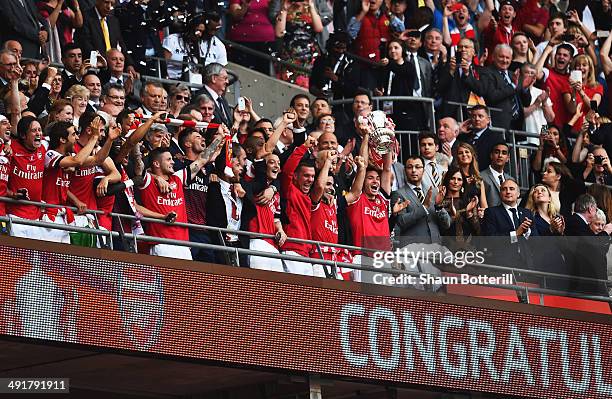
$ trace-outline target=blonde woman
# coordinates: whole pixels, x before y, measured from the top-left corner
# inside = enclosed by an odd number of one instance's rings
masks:
[[[68,90],[65,95],[66,99],[70,100],[71,104],[73,108],[73,113],[74,121],[73,123],[78,129],[79,125],[79,119],[82,114],[85,113],[89,100],[90,92],[85,86],[79,85],[72,85]]]
[[[485,191],[485,187],[482,179],[480,175],[476,152],[473,146],[464,142],[459,142],[457,149],[457,153],[456,162],[463,175],[464,185],[463,184],[464,194],[467,198],[478,197],[479,199],[480,208],[487,208],[488,206]]]
[[[564,219],[559,213],[560,209],[552,199],[552,194],[549,188],[543,184],[537,184],[531,188],[527,198],[526,208],[533,212],[534,218],[532,222],[531,229],[537,231],[537,242],[533,247],[537,249],[534,253],[534,264],[539,270],[563,274],[569,274],[565,267],[565,261],[561,254],[560,239],[551,237],[563,235],[565,227]]]
[[[603,95],[603,86],[597,82],[595,74],[595,68],[592,59],[586,55],[578,55],[573,60],[570,67],[572,71],[576,70],[582,72],[582,81],[570,81],[572,93],[564,93],[564,96],[570,96],[575,101],[570,101],[567,108],[570,113],[575,113],[579,103],[582,104],[582,112],[584,116],[591,110],[591,102],[594,101],[598,107],[601,102]],[[576,122],[573,127],[574,132],[580,132],[585,117],[581,116]]]

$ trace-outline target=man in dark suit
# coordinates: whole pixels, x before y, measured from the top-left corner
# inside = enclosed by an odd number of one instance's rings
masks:
[[[530,210],[518,206],[518,199],[520,192],[518,184],[514,179],[508,178],[501,186],[501,195],[502,205],[486,208],[482,225],[482,235],[487,236],[507,237],[492,242],[492,254],[495,263],[515,267],[523,265],[531,269],[532,259],[526,240],[532,236],[537,236],[537,230],[531,228],[534,216]]]
[[[462,38],[458,43],[455,57],[449,57],[445,65],[439,68],[437,92],[441,94],[442,102],[435,115],[440,118],[451,117],[461,121],[462,108],[454,103],[469,104],[471,90],[466,84],[462,78],[468,74],[479,78],[482,68],[472,62],[475,56],[475,44],[470,38]],[[460,55],[459,63],[457,59]]]
[[[568,266],[573,276],[603,279],[607,279],[606,253],[610,240],[608,233],[604,231],[596,235],[589,225],[597,219],[597,202],[590,194],[583,194],[576,199],[574,206],[574,214],[565,219],[565,234],[569,241],[565,254]],[[604,284],[586,281],[576,280],[570,282],[569,287],[570,292],[580,292],[608,296],[608,291]]]
[[[444,193],[439,191],[433,186],[428,191],[424,191],[422,183],[425,164],[423,158],[419,156],[410,156],[406,162],[406,169],[407,185],[391,193],[391,204],[403,203],[409,201],[409,205],[391,217],[392,224],[396,224],[399,229],[400,239],[402,246],[414,242],[428,243],[440,243],[440,230],[447,230],[451,223],[451,218],[445,209],[439,206],[444,197]]]
[[[416,73],[416,78],[414,82],[414,86],[412,95],[416,97],[432,97],[433,91],[432,85],[433,79],[433,69],[431,63],[426,59],[417,54],[422,45],[421,32],[417,30],[407,32],[407,60],[414,66]],[[406,117],[411,119],[411,130],[423,130],[427,128],[429,124],[430,108],[422,103],[412,103],[408,110]]]
[[[460,129],[458,122],[453,117],[446,117],[439,119],[437,132],[440,143],[439,152],[448,158],[449,165],[453,161],[454,155],[456,152],[459,141],[457,140]]]
[[[492,149],[495,144],[505,141],[502,133],[493,131],[488,128],[491,120],[489,110],[486,106],[480,105],[476,105],[470,109],[470,123],[471,128],[469,132],[459,135],[458,140],[466,142],[470,144],[475,148],[477,155],[478,166],[481,170],[488,167],[490,163],[490,154]]]
[[[506,129],[512,128],[523,129],[524,119],[523,104],[530,104],[530,95],[527,89],[535,77],[524,75],[515,82],[508,69],[512,61],[512,48],[504,44],[500,44],[495,47],[493,54],[493,65],[483,70],[478,80],[472,73],[463,77],[464,81],[470,90],[483,97],[488,106],[502,109],[492,114],[493,125]]]
[[[82,49],[75,43],[69,43],[64,46],[62,54],[62,62],[64,66],[64,70],[61,72],[62,80],[62,86],[61,95],[63,96],[70,87],[77,84],[83,84],[83,77],[85,70],[83,67],[83,56]]]
[[[111,12],[115,4],[115,0],[96,0],[95,5],[96,6],[84,13],[84,19],[83,26],[75,31],[75,41],[80,47],[88,58],[91,51],[97,50],[99,55],[106,55],[107,51],[114,48],[118,49],[120,48],[125,57],[128,66],[127,71],[137,75],[132,57],[128,53],[128,49],[123,39],[119,22]]]
[[[228,126],[232,126],[233,122],[233,111],[224,96],[229,82],[228,72],[221,64],[215,63],[209,63],[204,69],[203,79],[204,83],[204,87],[197,92],[196,96],[202,93],[208,94],[213,100],[215,104],[214,117],[214,121],[218,123],[222,123]]]
[[[499,142],[493,146],[490,156],[491,163],[487,168],[480,171],[481,178],[482,178],[485,185],[485,193],[488,207],[494,207],[500,205],[502,202],[500,193],[501,185],[506,180],[512,177],[504,171],[504,169],[510,158],[509,153],[509,147],[507,143],[503,142]]]
[[[21,44],[23,50],[22,57],[27,58],[40,59],[41,47],[48,41],[48,34],[49,24],[39,13],[33,1],[27,0],[13,0],[11,1],[3,1],[0,11],[0,45],[3,45],[6,41],[15,40]]]

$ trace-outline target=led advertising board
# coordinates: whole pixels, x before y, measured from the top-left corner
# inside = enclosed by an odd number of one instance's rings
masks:
[[[600,315],[594,318],[562,318],[507,310],[511,305],[523,310],[534,306],[505,304],[499,308],[471,306],[469,301],[448,303],[427,295],[407,297],[397,288],[375,287],[368,293],[358,291],[356,284],[188,262],[41,243],[28,244],[29,248],[22,248],[24,240],[12,240],[10,246],[0,243],[0,263],[3,268],[0,284],[0,334],[89,345],[228,363],[244,366],[291,370],[445,389],[456,389],[545,398],[595,398],[612,397],[612,369],[608,354],[612,352],[612,326]]]

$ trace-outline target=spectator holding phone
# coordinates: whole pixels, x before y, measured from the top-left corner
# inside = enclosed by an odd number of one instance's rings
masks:
[[[595,68],[592,59],[588,56],[583,54],[575,57],[571,63],[570,70],[580,72],[581,75],[575,74],[576,77],[580,76],[580,79],[573,80],[573,74],[570,75],[570,84],[572,91],[566,94],[568,94],[575,98],[575,102],[568,102],[570,112],[575,112],[578,104],[582,104],[583,115],[592,110],[597,112],[603,96],[603,86],[596,80],[595,73]],[[581,116],[575,123],[573,127],[573,132],[580,132],[585,116]]]
[[[525,77],[531,77],[531,83],[528,87],[531,100],[528,106],[524,106],[523,111],[525,118],[525,131],[538,134],[541,132],[542,127],[553,121],[555,116],[552,102],[550,98],[548,90],[541,90],[535,86],[536,67],[530,63],[525,63],[521,68],[520,73]],[[532,137],[527,137],[523,143],[536,145],[540,144],[538,138]]]
[[[603,185],[612,185],[612,167],[607,153],[605,149],[598,146],[592,152],[587,155],[585,163],[585,168],[583,172],[583,177],[585,182],[602,184]]]
[[[556,161],[566,165],[569,152],[566,139],[561,130],[555,125],[548,125],[541,133],[539,139],[539,145],[531,164],[534,171],[543,171],[550,161]]]

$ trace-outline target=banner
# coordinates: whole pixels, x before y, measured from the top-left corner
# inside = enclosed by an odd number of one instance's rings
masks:
[[[541,307],[490,301],[493,306],[483,307],[468,304],[468,299],[422,295],[411,297],[413,291],[259,271],[29,241],[1,238],[0,261],[3,268],[0,283],[0,334],[223,362],[248,367],[263,367],[404,384],[414,384],[439,389],[465,390],[532,397],[595,398],[612,397],[612,369],[608,354],[612,352],[612,329],[607,316],[569,313],[568,319],[535,314],[547,311]]]

